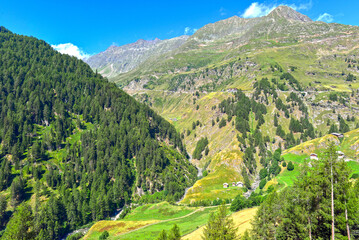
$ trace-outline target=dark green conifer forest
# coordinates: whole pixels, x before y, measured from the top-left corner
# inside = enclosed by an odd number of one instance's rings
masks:
[[[90,222],[106,218],[113,214],[115,210],[139,198],[137,194],[148,195],[156,193],[158,199],[173,201],[178,200],[183,194],[185,188],[193,184],[198,171],[188,162],[186,150],[176,129],[148,107],[138,102],[98,74],[93,72],[88,65],[74,57],[57,53],[49,44],[35,38],[17,35],[0,26],[0,214],[0,234],[5,239],[58,239],[70,231]]]

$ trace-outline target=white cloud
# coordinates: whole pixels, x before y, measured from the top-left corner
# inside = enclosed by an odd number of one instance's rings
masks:
[[[92,55],[86,53],[78,47],[75,45],[71,43],[63,43],[65,44],[51,45],[54,49],[63,54],[68,54],[68,55],[77,57],[79,59],[83,59],[88,58]]]
[[[273,10],[276,6],[270,6],[263,4],[259,4],[258,2],[254,2],[248,7],[242,15],[243,18],[252,18],[264,16],[266,15]]]
[[[241,16],[244,18],[252,18],[265,16],[267,15],[278,6],[283,5],[290,7],[297,11],[300,10],[309,10],[312,6],[312,0],[311,0],[307,3],[303,4],[301,4],[298,6],[294,4],[268,4],[268,5],[263,3],[253,2],[245,11]]]
[[[227,15],[226,9],[222,7],[221,7],[219,11],[220,15],[223,16]]]
[[[184,30],[184,34],[187,35],[191,35],[195,33],[198,29],[194,28],[186,27]]]
[[[307,10],[311,9],[313,4],[312,1],[313,0],[311,0],[307,3],[305,3],[298,5],[300,6],[292,5],[295,7],[292,7],[293,9],[298,10]]]
[[[333,22],[334,19],[332,15],[328,13],[324,13],[320,15],[316,20],[317,21],[321,21],[326,22],[328,23]]]

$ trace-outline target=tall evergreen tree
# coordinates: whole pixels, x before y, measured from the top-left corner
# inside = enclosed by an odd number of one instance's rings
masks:
[[[202,238],[204,240],[233,240],[238,239],[237,235],[236,234],[237,229],[235,227],[232,219],[228,216],[227,215],[227,207],[223,204],[219,206],[216,213],[211,213],[207,225],[205,226]]]
[[[18,240],[16,239],[27,240],[34,239],[35,237],[34,226],[33,215],[31,209],[31,208],[28,204],[24,203],[17,208],[15,213],[10,220],[2,237],[3,240]]]

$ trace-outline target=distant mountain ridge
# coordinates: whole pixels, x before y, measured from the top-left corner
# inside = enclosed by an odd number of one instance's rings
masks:
[[[161,40],[157,38],[149,41],[141,39],[133,43],[121,46],[112,45],[105,51],[95,55],[85,60],[91,67],[93,69],[97,69],[103,76],[108,77],[112,77],[120,73],[128,72],[133,69],[146,60],[151,57],[160,55],[173,50],[179,47],[187,40],[188,36],[184,35],[179,37],[174,38],[165,40]]]

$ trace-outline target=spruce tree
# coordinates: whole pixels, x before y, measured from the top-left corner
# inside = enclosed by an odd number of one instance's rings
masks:
[[[31,209],[31,208],[28,204],[24,203],[17,208],[15,213],[10,220],[6,228],[3,236],[2,237],[3,240],[18,239],[25,240],[32,239],[35,237],[34,226],[33,215]]]
[[[167,234],[165,230],[162,230],[160,234],[157,239],[158,240],[168,240]]]
[[[176,225],[178,224],[174,224],[174,225],[170,231],[169,232],[168,236],[168,240],[180,240],[181,238],[180,230],[178,226]]]
[[[211,213],[207,224],[204,230],[202,238],[204,240],[233,240],[238,239],[237,234],[236,235],[237,228],[235,228],[233,221],[228,215],[227,217],[227,207],[223,204],[219,206],[216,213]]]

